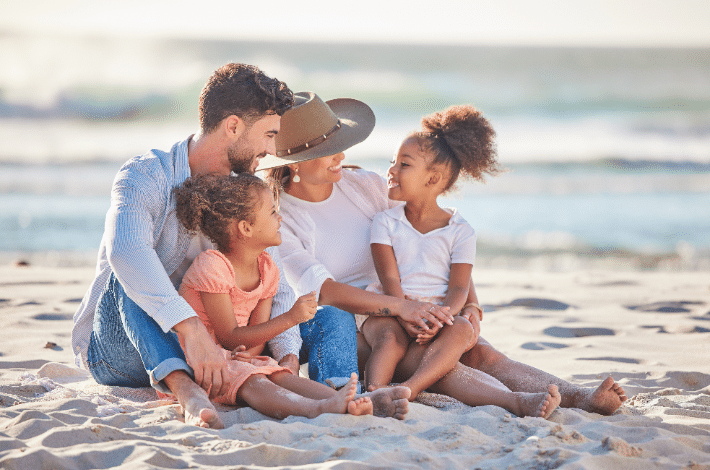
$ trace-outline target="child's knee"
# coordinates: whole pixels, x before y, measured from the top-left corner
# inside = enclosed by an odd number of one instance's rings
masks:
[[[470,341],[475,336],[475,332],[471,323],[465,319],[459,316],[455,316],[453,320],[453,325],[448,326],[452,333],[459,337],[463,340]]]

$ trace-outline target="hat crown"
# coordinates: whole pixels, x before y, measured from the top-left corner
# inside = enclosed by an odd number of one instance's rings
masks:
[[[299,92],[294,95],[294,106],[284,113],[281,119],[281,128],[275,139],[277,154],[299,147],[321,136],[331,133],[338,123],[338,117],[325,102],[313,92]]]

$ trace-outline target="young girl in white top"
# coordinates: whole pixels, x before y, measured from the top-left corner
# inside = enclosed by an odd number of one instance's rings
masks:
[[[367,289],[396,297],[430,302],[447,307],[457,316],[465,306],[473,306],[481,321],[483,311],[477,303],[467,303],[475,254],[475,232],[455,209],[446,209],[438,206],[437,197],[452,189],[460,175],[482,181],[484,174],[494,175],[499,171],[493,142],[494,132],[488,121],[472,106],[455,106],[422,119],[422,131],[412,133],[402,143],[387,173],[388,195],[390,199],[406,203],[375,215],[371,231],[371,247],[373,259],[380,283]],[[412,398],[432,385],[440,378],[429,364],[438,363],[437,371],[448,370],[443,363],[453,369],[462,355],[476,344],[477,336],[471,334],[472,325],[468,318],[456,316],[453,325],[433,326],[430,331],[419,330],[415,325],[399,322],[395,318],[380,316],[358,316],[357,322],[372,351],[365,368],[365,385],[371,390],[389,385],[412,340],[422,344],[432,342],[415,373],[402,384],[411,389]],[[556,385],[549,385],[547,395],[534,413],[547,418],[561,401]],[[530,410],[510,409],[517,414],[528,414]]]
[[[231,404],[243,402],[262,413],[280,420],[292,414],[312,418],[322,413],[372,414],[373,406],[370,397],[355,398],[357,377],[354,373],[349,382],[339,391],[317,382],[297,376],[271,358],[260,355],[266,342],[291,327],[314,317],[317,305],[314,293],[301,296],[290,311],[270,320],[272,298],[278,287],[279,270],[265,249],[281,243],[280,224],[282,219],[278,212],[270,189],[263,181],[253,175],[241,174],[236,176],[209,175],[189,178],[175,191],[177,217],[188,230],[203,232],[216,246],[218,250],[207,250],[198,255],[186,273],[179,291],[202,320],[216,343],[224,348],[223,352],[229,363],[228,392],[215,398],[216,402]]]

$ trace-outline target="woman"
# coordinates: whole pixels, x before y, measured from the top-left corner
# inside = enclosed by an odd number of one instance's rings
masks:
[[[282,243],[280,249],[288,279],[298,294],[315,291],[320,305],[330,305],[355,314],[396,317],[405,327],[413,325],[427,332],[430,325],[442,328],[443,322],[451,325],[451,315],[447,310],[432,304],[410,301],[364,291],[364,287],[377,280],[369,244],[369,232],[374,215],[395,205],[387,196],[387,184],[381,176],[362,170],[342,170],[343,151],[365,139],[374,126],[374,115],[368,106],[356,100],[338,99],[323,103],[314,93],[297,93],[295,106],[284,114],[276,141],[277,155],[263,158],[258,169],[272,169],[268,175],[271,181],[281,187]],[[439,370],[441,379],[432,387],[432,391],[458,397],[467,393],[466,403],[494,404],[501,391],[539,392],[554,383],[562,396],[561,406],[574,407],[604,414],[613,413],[626,398],[622,388],[609,377],[595,390],[582,388],[534,368],[509,359],[479,336],[478,311],[472,306],[462,310],[460,316],[470,319],[476,346],[462,356],[460,362],[453,370]],[[436,352],[414,342],[397,370],[397,378],[407,378]],[[359,334],[358,341],[358,358],[361,363],[367,359],[370,348]],[[479,304],[472,282],[466,304]]]

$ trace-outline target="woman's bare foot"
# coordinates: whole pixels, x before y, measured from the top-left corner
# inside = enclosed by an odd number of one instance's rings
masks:
[[[349,402],[347,408],[347,412],[352,415],[358,416],[363,415],[373,415],[373,405],[370,397],[360,397],[354,399]]]
[[[613,377],[609,376],[604,380],[596,390],[592,391],[585,397],[583,397],[579,404],[579,408],[589,412],[598,413],[604,415],[610,415],[616,411],[627,398],[626,394],[622,387],[614,381]]]
[[[517,410],[512,410],[517,416],[522,417],[527,416],[540,417],[548,419],[552,413],[559,405],[561,401],[561,396],[556,385],[552,384],[548,386],[548,393],[526,393],[522,392],[516,393],[517,399]]]
[[[180,405],[185,418],[185,423],[205,428],[220,429],[225,428],[206,392],[198,385],[183,371],[174,371],[163,380],[176,397]]]
[[[371,399],[373,404],[373,412],[375,416],[384,417],[391,417],[403,420],[408,411],[409,399],[411,391],[408,387],[400,386],[391,387],[381,388],[374,391],[368,392],[362,395]]]
[[[367,391],[372,392],[382,388],[389,388],[392,386],[388,385],[382,385],[372,384],[367,387]]]

